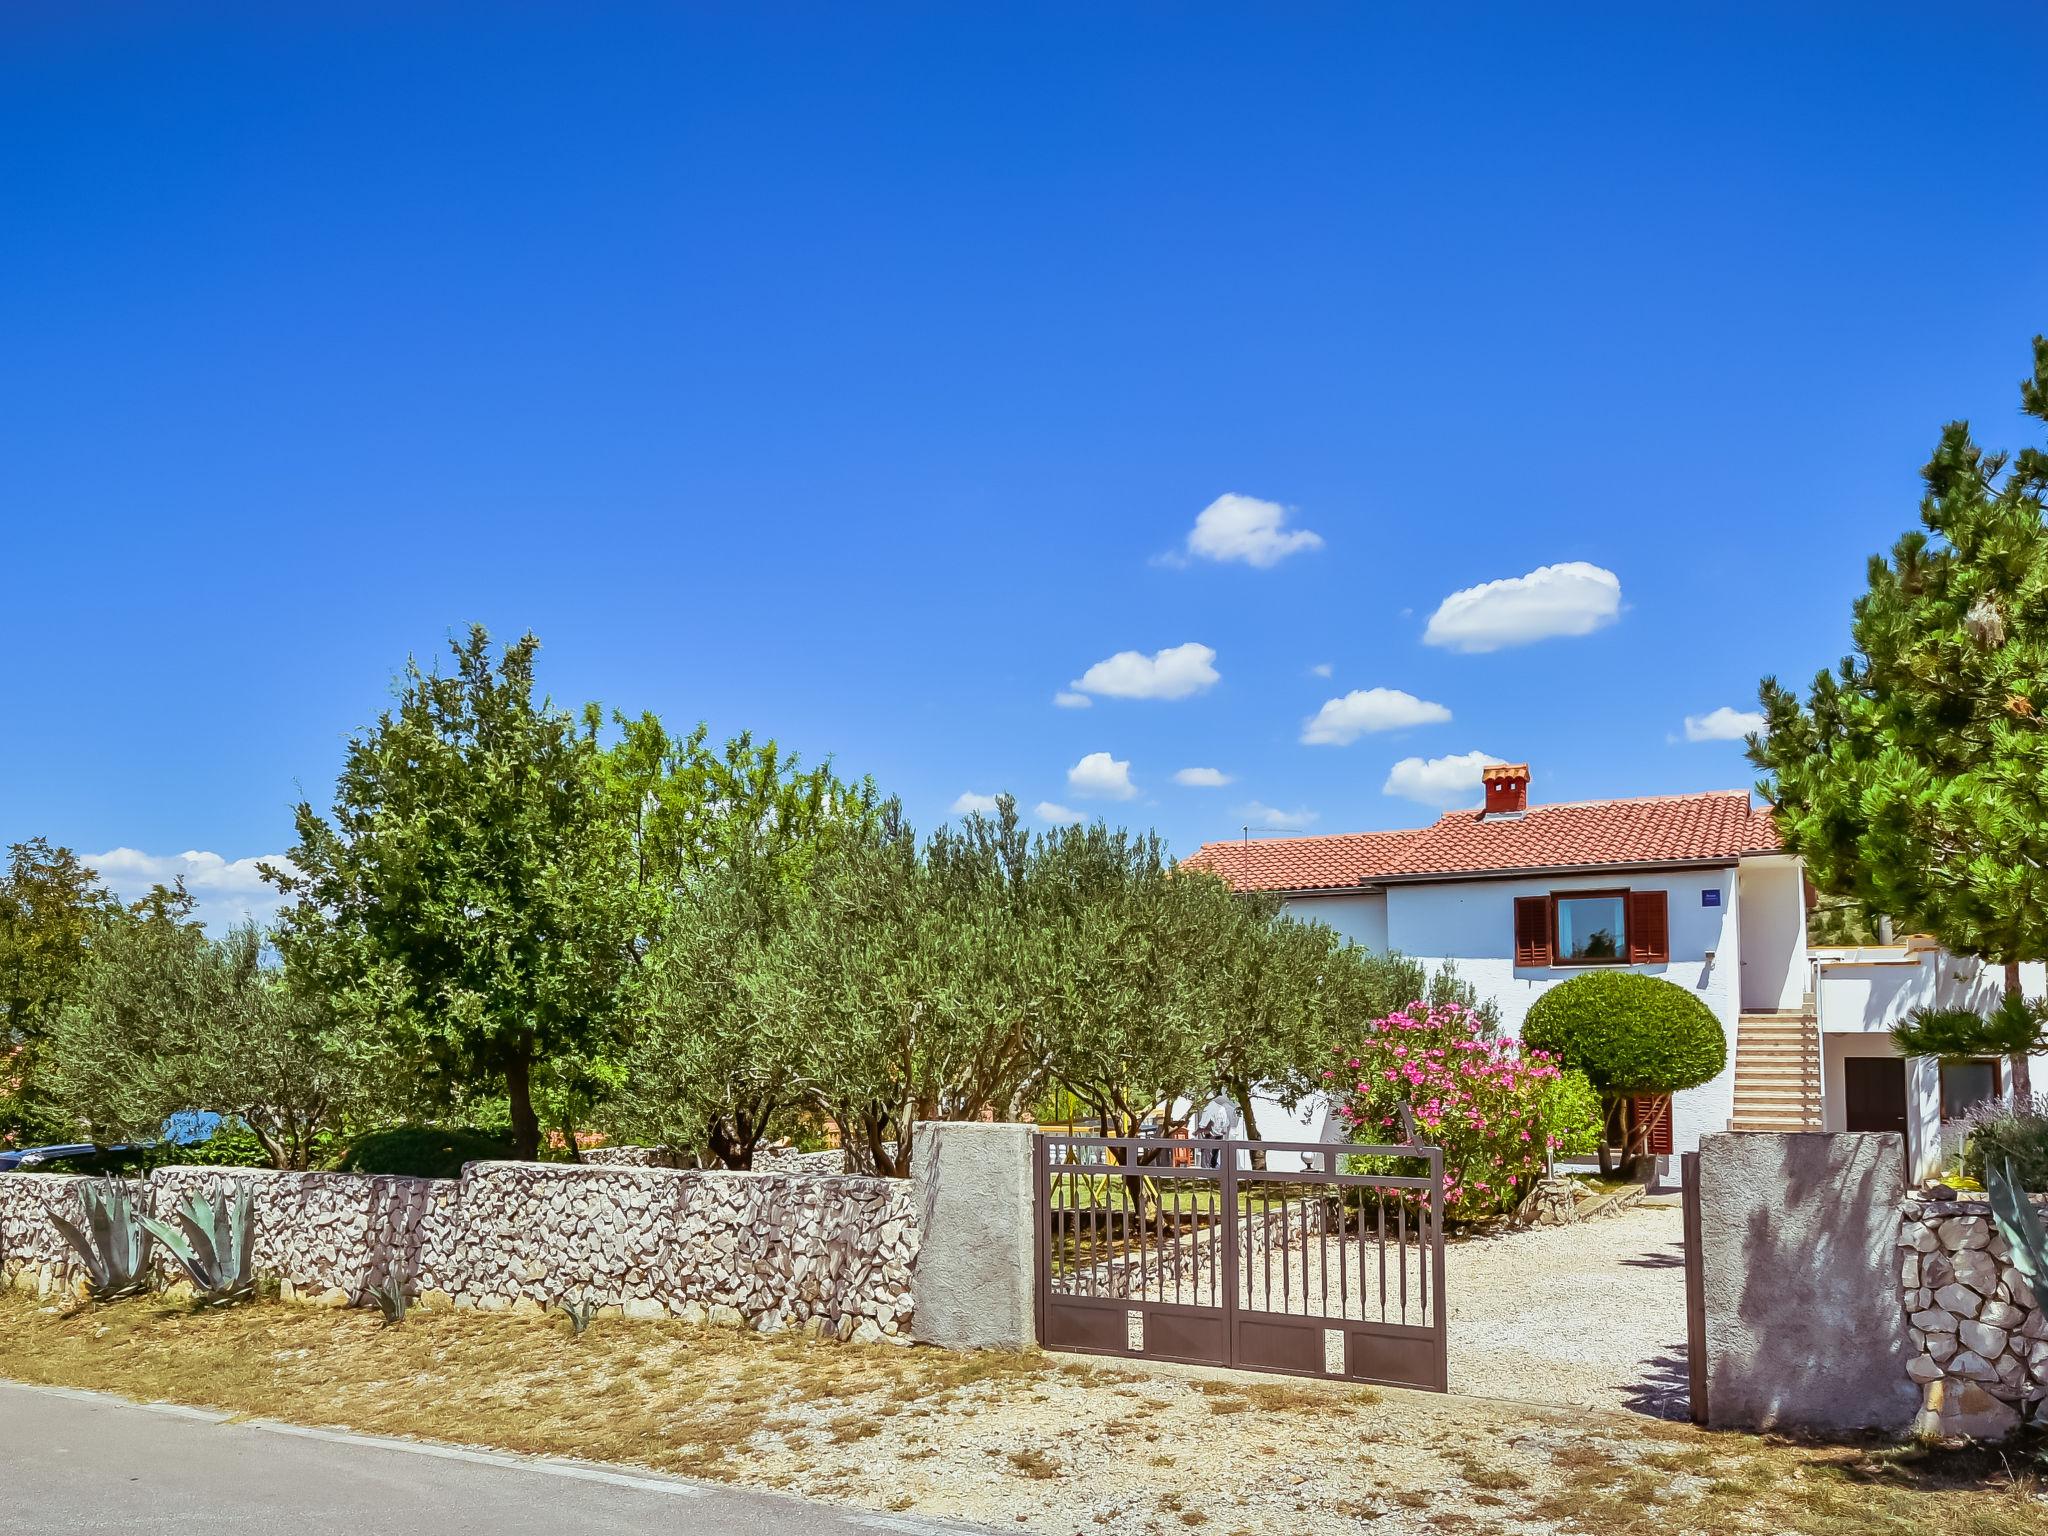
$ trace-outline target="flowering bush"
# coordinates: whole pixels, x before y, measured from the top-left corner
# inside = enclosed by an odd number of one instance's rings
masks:
[[[1373,1145],[1401,1142],[1400,1105],[1409,1105],[1420,1138],[1443,1148],[1448,1218],[1474,1220],[1512,1209],[1543,1174],[1546,1152],[1566,1150],[1585,1141],[1597,1110],[1592,1094],[1576,1091],[1552,1057],[1490,1035],[1476,1013],[1455,1004],[1431,1008],[1420,1002],[1370,1023],[1360,1045],[1336,1050],[1336,1062],[1323,1073],[1353,1140]]]

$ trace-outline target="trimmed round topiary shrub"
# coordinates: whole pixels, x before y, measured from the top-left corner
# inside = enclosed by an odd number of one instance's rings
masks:
[[[1667,1094],[1698,1086],[1719,1075],[1727,1063],[1727,1042],[1719,1021],[1708,1007],[1691,992],[1662,978],[1621,970],[1587,972],[1546,992],[1530,1009],[1521,1031],[1524,1043],[1554,1056],[1564,1068],[1584,1071],[1595,1088],[1609,1098],[1641,1094]]]
[[[1602,1173],[1613,1170],[1612,1153],[1618,1146],[1638,1177],[1648,1178],[1655,1127],[1671,1113],[1669,1095],[1713,1080],[1726,1066],[1727,1043],[1719,1021],[1708,1007],[1689,991],[1663,979],[1629,970],[1589,971],[1545,993],[1531,1008],[1521,1030],[1524,1044],[1555,1057],[1563,1067],[1583,1072],[1606,1105],[1598,1151]],[[1647,1117],[1632,1113],[1628,1100],[1651,1095],[1655,1104]]]
[[[380,1174],[453,1179],[459,1177],[465,1162],[511,1158],[512,1154],[509,1138],[466,1127],[444,1127],[424,1125],[401,1125],[366,1134],[355,1141],[338,1164],[339,1171],[366,1174]]]

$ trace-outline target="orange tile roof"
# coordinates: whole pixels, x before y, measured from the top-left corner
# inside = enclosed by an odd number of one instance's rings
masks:
[[[1747,791],[1718,792],[1536,806],[1518,816],[1486,819],[1476,810],[1450,812],[1428,827],[1416,830],[1206,843],[1183,865],[1215,872],[1240,889],[1330,891],[1389,881],[1411,881],[1513,871],[1627,865],[1731,862],[1745,854],[1776,852],[1782,847],[1768,808],[1752,808]]]
[[[1181,867],[1207,870],[1224,878],[1240,890],[1305,890],[1350,888],[1375,880],[1396,863],[1402,847],[1425,832],[1419,830],[1210,842],[1182,862]]]

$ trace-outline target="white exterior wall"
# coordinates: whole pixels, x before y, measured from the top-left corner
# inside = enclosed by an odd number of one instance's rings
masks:
[[[1740,966],[1740,890],[1734,867],[1704,870],[1631,872],[1389,886],[1387,896],[1387,947],[1432,965],[1453,962],[1460,976],[1499,1005],[1503,1032],[1518,1037],[1529,1008],[1542,993],[1591,967],[1518,967],[1514,960],[1513,904],[1516,897],[1575,890],[1661,889],[1667,893],[1671,960],[1665,964],[1631,967],[1694,991],[1720,1021],[1728,1043],[1728,1067],[1712,1082],[1674,1096],[1673,1115],[1674,1150],[1694,1150],[1701,1135],[1725,1130],[1733,1109],[1733,1072]],[[1318,917],[1317,903],[1308,900],[1295,908],[1301,916]],[[1709,891],[1718,893],[1720,906],[1706,906],[1703,897]]]
[[[1823,1115],[1827,1130],[1847,1129],[1842,1060],[1849,1056],[1884,1056],[1893,1053],[1888,1031],[1919,1007],[1965,1007],[1982,1011],[1994,1007],[2004,990],[2003,968],[1927,945],[1909,947],[1828,947],[1813,951],[1817,1016],[1823,1044]],[[1941,1153],[1939,1066],[1930,1058],[1910,1058],[1907,1065],[1908,1165],[1916,1179],[1939,1172]],[[2021,967],[2021,989],[2031,997],[2048,992],[2048,968],[2032,962]],[[2037,1090],[2048,1086],[2048,1055],[2030,1057],[2030,1071]]]
[[[2003,969],[1970,957],[1953,955],[1929,944],[1912,947],[1828,947],[1814,949],[1818,1025],[1823,1032],[1884,1034],[1919,1007],[1966,1007],[1982,1011],[1996,1005],[2004,990]],[[2021,967],[2021,987],[2030,996],[2043,995],[2043,966],[2031,963]]]
[[[1809,982],[1806,952],[1804,883],[1801,862],[1788,856],[1747,858],[1740,864],[1739,883],[1742,910],[1740,994],[1741,1007],[1750,1010],[1799,1009]]]
[[[1298,917],[1324,923],[1345,938],[1367,949],[1382,951],[1388,949],[1387,896],[1378,892],[1300,898],[1288,902],[1287,907]]]

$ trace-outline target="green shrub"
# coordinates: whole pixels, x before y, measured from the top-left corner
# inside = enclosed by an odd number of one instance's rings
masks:
[[[2009,1159],[2020,1186],[2027,1191],[2048,1192],[2048,1096],[2042,1096],[2030,1105],[1992,1104],[1979,1107],[1966,1116],[1962,1171],[1967,1178],[1986,1184],[1986,1162],[2002,1170]]]
[[[340,1171],[369,1174],[385,1174],[440,1178],[458,1178],[463,1165],[469,1161],[507,1159],[513,1154],[508,1138],[472,1127],[447,1127],[407,1124],[372,1132],[357,1138],[337,1164]]]
[[[1594,1155],[1598,1148],[1603,1109],[1600,1095],[1583,1070],[1567,1069],[1546,1084],[1542,1120],[1550,1128],[1554,1154],[1561,1158],[1585,1158]]]
[[[270,1157],[252,1130],[242,1123],[224,1121],[218,1130],[205,1141],[162,1149],[156,1161],[165,1165],[180,1166],[271,1167]]]
[[[1634,1094],[1671,1093],[1712,1081],[1726,1066],[1727,1045],[1722,1027],[1710,1009],[1690,991],[1660,978],[1619,969],[1587,972],[1546,992],[1529,1010],[1522,1031],[1523,1042],[1556,1058],[1565,1068],[1583,1070],[1594,1088],[1609,1100]]]

